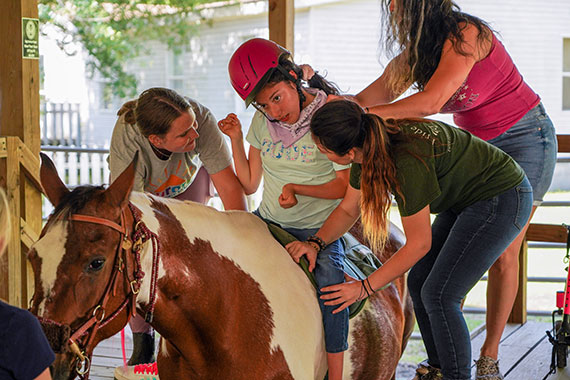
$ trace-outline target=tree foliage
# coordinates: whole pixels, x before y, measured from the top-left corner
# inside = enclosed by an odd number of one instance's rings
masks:
[[[40,22],[44,27],[51,26],[59,32],[57,42],[60,47],[69,54],[77,53],[71,48],[79,43],[88,53],[88,68],[91,75],[97,70],[112,86],[117,97],[133,96],[136,89],[136,78],[125,70],[125,62],[145,52],[149,41],[156,40],[164,42],[175,51],[188,44],[191,36],[195,34],[198,25],[208,21],[200,15],[198,6],[213,0],[39,0],[39,12]]]

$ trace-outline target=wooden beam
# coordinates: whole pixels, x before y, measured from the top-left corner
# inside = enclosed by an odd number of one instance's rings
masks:
[[[39,109],[39,59],[23,58],[22,18],[38,18],[38,7],[37,0],[3,0],[0,15],[0,51],[2,52],[0,68],[0,135],[9,136],[18,136],[29,148],[33,154],[38,155],[40,150]]]
[[[561,225],[553,225],[545,224],[531,223],[527,231],[526,236],[527,241],[548,242],[566,243],[568,238],[568,229]]]
[[[21,282],[23,277],[21,272],[22,260],[20,237],[20,220],[19,216],[21,211],[19,163],[18,144],[17,137],[1,138],[5,142],[0,145],[5,147],[6,157],[0,164],[1,174],[5,179],[11,224],[11,228],[7,250],[0,269],[3,279],[8,279],[7,284],[3,284],[0,288],[0,298],[2,298],[11,304],[18,306],[22,306],[22,291]]]
[[[566,153],[570,152],[570,135],[557,135],[558,145],[558,152],[562,152]]]
[[[507,322],[521,324],[526,323],[527,319],[527,294],[528,280],[527,282],[528,274],[528,246],[526,238],[522,243],[519,255],[519,267],[518,278],[519,286],[515,301]]]
[[[269,39],[279,44],[289,50],[293,55],[294,49],[294,0],[268,0],[269,2],[268,16],[269,28]]]
[[[38,178],[39,168],[40,136],[39,118],[40,114],[39,99],[39,49],[38,0],[2,0],[2,9],[0,13],[0,50],[2,54],[0,58],[0,182],[5,182],[12,222],[11,239],[6,253],[0,260],[0,297],[17,306],[27,307],[31,286],[31,268],[25,257],[27,245],[31,244],[33,238],[41,229],[41,196]],[[24,222],[25,231],[21,230],[22,225],[20,221]]]

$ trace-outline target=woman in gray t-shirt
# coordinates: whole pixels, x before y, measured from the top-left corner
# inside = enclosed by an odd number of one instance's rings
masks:
[[[125,103],[118,112],[119,117],[113,131],[109,159],[111,182],[130,164],[136,152],[139,152],[133,191],[145,191],[161,197],[176,198],[204,203],[211,197],[211,181],[215,187],[226,209],[246,210],[245,196],[241,185],[235,175],[231,162],[231,157],[223,137],[218,128],[214,117],[208,109],[196,101],[183,97],[174,91],[166,88],[151,88],[144,91],[138,99]],[[152,328],[138,315],[131,319],[130,325],[133,332],[134,349],[128,364],[133,365],[154,361],[154,338]],[[115,371],[130,371],[121,367]]]

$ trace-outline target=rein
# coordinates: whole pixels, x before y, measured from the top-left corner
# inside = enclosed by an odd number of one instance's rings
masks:
[[[127,306],[131,303],[130,313],[137,314],[136,299],[141,287],[142,280],[145,274],[142,270],[140,256],[143,244],[150,239],[153,244],[153,263],[151,277],[151,285],[149,302],[150,306],[146,312],[145,319],[150,323],[153,318],[154,307],[156,302],[156,286],[158,274],[159,251],[157,235],[148,229],[141,219],[141,213],[136,207],[129,203],[130,215],[125,214],[125,210],[121,210],[121,220],[119,224],[107,219],[94,216],[79,214],[72,214],[68,219],[70,220],[103,225],[115,230],[120,233],[120,240],[116,248],[113,269],[104,293],[100,301],[93,309],[89,319],[72,332],[70,326],[60,324],[54,321],[38,317],[46,333],[55,352],[60,353],[69,349],[78,359],[75,370],[81,379],[88,379],[91,364],[90,359],[93,349],[93,342],[97,332],[117,317]],[[130,290],[118,308],[106,318],[106,306],[111,295],[115,297],[119,274],[121,273]],[[132,279],[130,275],[128,253],[132,251],[134,266],[132,270]],[[134,230],[132,232],[127,229],[127,216],[133,219]]]

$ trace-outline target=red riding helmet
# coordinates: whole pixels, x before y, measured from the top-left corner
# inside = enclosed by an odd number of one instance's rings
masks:
[[[284,54],[290,54],[290,52],[273,41],[261,38],[253,38],[243,43],[233,54],[229,61],[228,68],[231,83],[234,89],[245,102],[247,107],[251,104],[257,94],[265,85],[271,76],[275,69],[279,69],[279,58]]]

